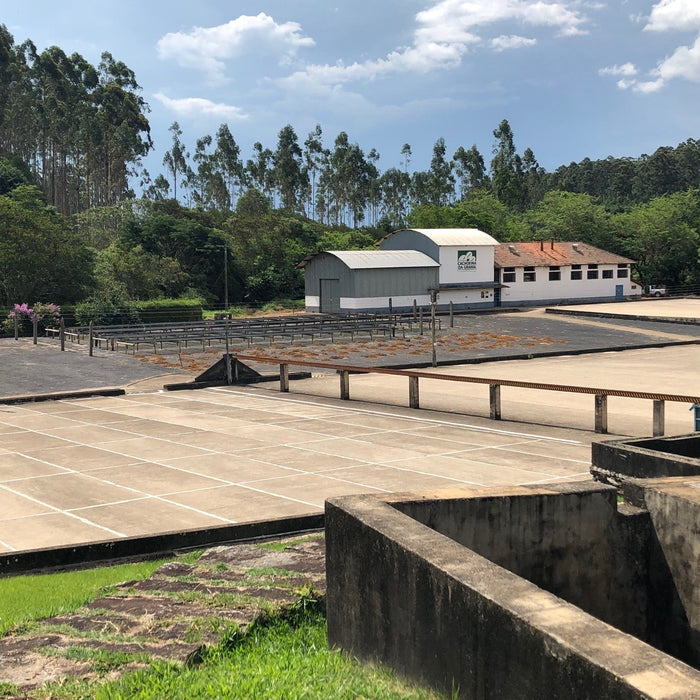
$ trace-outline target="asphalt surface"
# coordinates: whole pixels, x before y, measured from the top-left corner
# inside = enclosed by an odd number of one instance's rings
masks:
[[[618,318],[586,317],[548,314],[542,309],[509,311],[504,313],[455,315],[453,328],[447,316],[441,317],[441,328],[437,333],[437,360],[440,365],[468,364],[499,360],[655,347],[700,341],[700,325]],[[195,371],[183,369],[183,354],[167,348],[157,356],[147,353],[135,356],[96,348],[91,358],[85,344],[66,343],[63,353],[56,338],[40,338],[35,346],[30,338],[0,338],[0,398],[85,390],[103,387],[126,387],[141,383],[143,388],[161,388],[164,383],[187,382],[216,362],[223,353],[223,348],[199,356],[200,367]],[[345,338],[332,343],[278,343],[250,348],[245,344],[231,347],[231,353],[262,353],[270,356],[334,362],[356,366],[411,367],[429,365],[432,359],[431,335],[426,323],[420,336],[418,323],[405,338]],[[694,306],[689,313],[681,302],[675,302],[676,314],[685,316],[696,311]],[[641,313],[646,302],[634,302],[635,312]],[[656,312],[664,302],[649,302],[652,312]],[[594,309],[595,304],[573,309]]]

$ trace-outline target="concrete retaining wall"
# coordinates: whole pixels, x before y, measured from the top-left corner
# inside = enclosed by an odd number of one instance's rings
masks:
[[[610,607],[605,602],[606,591],[621,600],[613,584],[594,580],[592,567],[601,567],[600,573],[622,582],[641,575],[638,563],[616,564],[619,544],[626,538],[639,545],[639,525],[649,521],[634,511],[616,525],[614,490],[600,486],[577,489],[569,486],[543,489],[514,488],[500,494],[502,510],[489,503],[482,492],[450,492],[415,498],[361,496],[332,499],[326,505],[328,643],[343,647],[360,658],[381,660],[406,676],[467,698],[613,698],[700,698],[700,672],[609,625],[429,526],[442,529],[515,570],[533,573],[545,585],[585,597],[590,592],[594,609]],[[540,536],[559,563],[550,567],[533,545]],[[631,601],[641,617],[646,601],[642,598]],[[566,522],[569,510],[574,510],[573,522]],[[502,535],[492,539],[492,527]]]
[[[629,481],[623,485],[626,500],[633,500],[648,511],[652,525],[652,534],[649,551],[649,574],[648,593],[650,601],[646,638],[651,643],[700,669],[700,478],[690,479],[664,479]]]

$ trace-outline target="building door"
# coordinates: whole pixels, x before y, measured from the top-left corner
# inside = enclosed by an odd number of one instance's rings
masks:
[[[624,299],[624,286],[620,284],[619,284],[615,286],[615,298],[620,301]]]
[[[321,279],[320,280],[320,313],[340,313],[339,283],[339,279]]]

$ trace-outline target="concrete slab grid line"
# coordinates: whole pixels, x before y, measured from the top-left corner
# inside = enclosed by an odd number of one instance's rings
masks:
[[[489,467],[495,469],[505,469],[516,472],[524,473],[528,473],[540,475],[546,473],[506,465],[496,464],[489,462],[483,462],[479,460],[468,459],[470,460],[462,460],[470,465]],[[401,468],[400,462],[416,459],[413,457],[408,457],[395,460],[386,460],[382,465],[395,468]],[[424,472],[418,469],[403,467],[404,470],[429,476],[438,476],[442,478],[452,478],[429,472]],[[467,483],[477,483],[479,482],[464,482]],[[480,482],[479,485],[487,485]]]
[[[228,524],[236,524],[238,521],[220,516],[213,513],[180,503],[164,495],[148,494],[143,491],[143,496],[139,498],[102,504],[96,504],[68,510],[63,512],[71,513],[76,511],[93,509],[100,507],[120,505],[127,503],[131,503],[146,500],[156,500],[203,516],[212,518]],[[182,491],[180,492],[174,492],[179,494],[189,493],[192,491]],[[195,491],[202,491],[207,490],[207,488],[192,490]],[[223,484],[216,488],[222,488],[228,485]],[[121,536],[126,537],[126,535]]]
[[[531,438],[537,440],[584,445],[580,441],[562,438],[558,438],[549,436],[540,436],[533,434],[488,427],[471,424],[465,424],[449,421],[425,417],[416,417],[393,413],[357,407],[337,407],[341,410],[352,412],[357,412],[369,415],[398,418],[415,422],[419,422],[463,428],[480,432],[508,435],[519,437]],[[274,400],[302,403],[306,403],[295,399],[279,397]],[[228,390],[232,393],[241,393],[235,390]]]
[[[516,454],[530,454],[528,455],[547,457],[546,455],[541,455],[536,452],[529,452],[522,450],[511,449],[516,445],[521,444],[531,444],[533,441],[528,441],[523,443],[514,443],[513,445],[497,446],[487,446],[482,449],[489,449],[512,452]],[[591,460],[582,460],[564,457],[556,457],[557,461],[564,461],[582,464],[589,464]]]
[[[65,510],[60,509],[50,504],[28,495],[2,485],[0,485],[0,488],[14,495],[27,499],[36,504],[51,510],[53,514],[62,514],[74,518],[84,524],[90,525],[118,537],[125,537],[125,535],[117,531],[90,521],[75,515]],[[33,517],[40,517],[49,514],[45,513],[37,513]],[[13,519],[8,519],[4,522],[11,522]]]
[[[550,482],[571,481],[583,479],[590,479],[590,471],[585,471],[587,472],[583,472],[571,475],[563,476],[557,476],[549,477],[545,479],[528,482],[524,485],[546,484]]]
[[[403,472],[422,476],[426,476],[453,481],[463,484],[467,484],[477,486],[488,486],[480,482],[472,481],[461,478],[427,472],[412,468],[404,467],[400,465],[392,463],[374,463],[366,465],[357,465],[360,466],[374,466],[387,469],[394,469]],[[353,469],[357,467],[349,467],[335,467],[328,471],[336,471],[344,469]],[[340,481],[347,481],[354,484],[362,485],[355,481],[336,479]],[[379,487],[369,487],[372,488],[381,488]],[[328,472],[322,472],[324,475]]]

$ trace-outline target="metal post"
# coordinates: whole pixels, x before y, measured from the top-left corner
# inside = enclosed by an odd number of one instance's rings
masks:
[[[289,365],[285,363],[280,363],[280,391],[284,393],[289,392]]]
[[[231,358],[229,352],[229,343],[228,322],[228,318],[226,315],[224,319],[225,339],[225,357],[226,375],[227,385],[233,384],[232,377]]]
[[[454,316],[453,305],[453,301],[449,301],[449,318],[450,328],[454,328]]]
[[[229,303],[228,292],[228,265],[227,244],[224,244],[223,249],[224,247],[224,307],[225,305],[224,311],[228,314]]]
[[[64,319],[62,316],[60,319],[59,331],[60,343],[60,350],[65,352],[65,324]]]
[[[665,429],[665,404],[664,400],[653,400],[653,436],[655,437],[664,435]]]
[[[419,335],[423,335],[424,333],[423,320],[423,310],[422,305],[419,309]]]
[[[491,384],[489,386],[490,414],[490,418],[494,420],[501,420],[501,385]]]
[[[388,304],[389,314],[391,316],[393,312],[393,305],[391,296],[388,300]]]
[[[33,334],[33,344],[35,345],[37,344],[38,328],[38,319],[36,314],[32,314]]]
[[[90,320],[89,325],[89,356],[92,357],[93,355],[94,341],[94,337],[93,322],[94,321]]]
[[[431,336],[432,358],[432,366],[437,367],[436,338],[436,318],[437,296],[437,292],[433,289],[431,292]]]
[[[340,398],[343,400],[349,400],[350,396],[349,387],[349,371],[345,370],[339,370],[340,382]]]
[[[607,395],[595,395],[595,433],[608,433],[607,406]]]
[[[415,298],[413,301],[413,321],[416,322],[417,318],[417,301]]]
[[[419,378],[416,376],[409,376],[409,408],[419,409]]]
[[[19,318],[17,313],[15,310],[14,323],[14,339],[18,341],[19,333]]]

